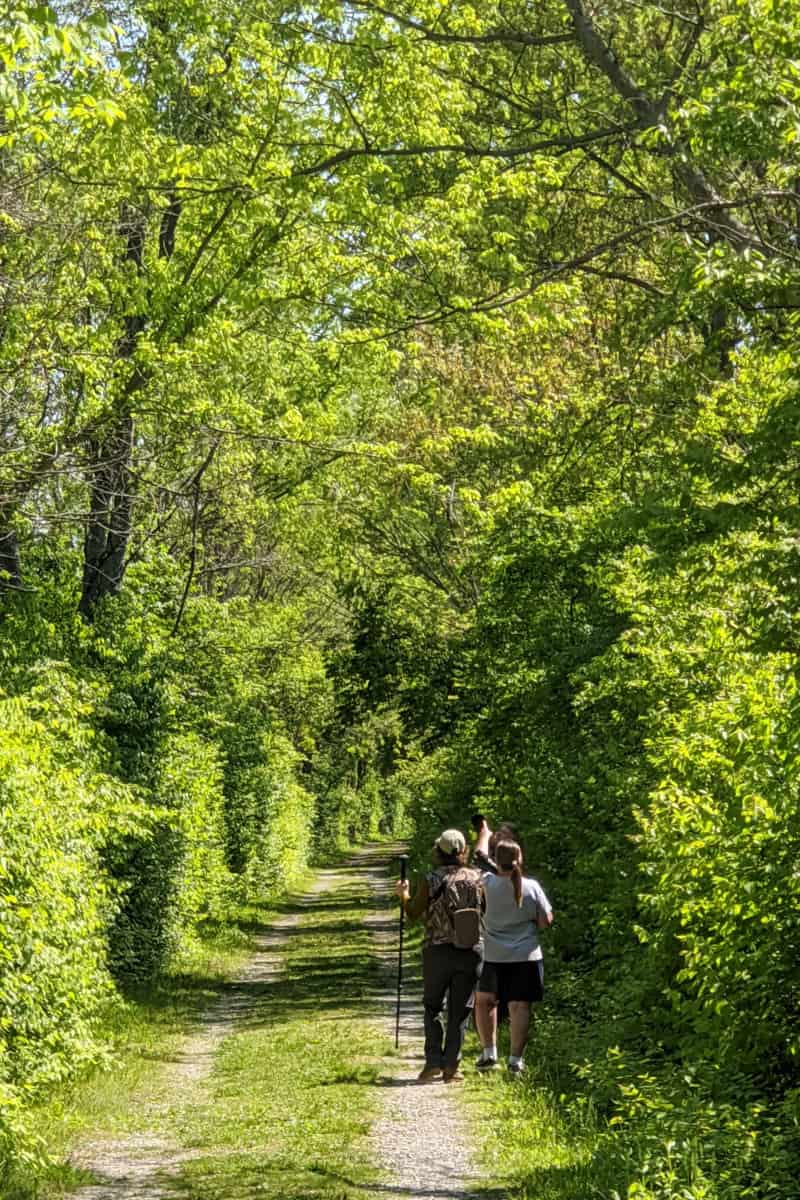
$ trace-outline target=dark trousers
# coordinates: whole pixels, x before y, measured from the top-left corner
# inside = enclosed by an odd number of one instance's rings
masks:
[[[450,944],[426,946],[423,951],[423,998],[424,1004],[425,1058],[427,1066],[453,1068],[459,1063],[464,1035],[474,1001],[474,990],[480,975],[482,959],[476,951],[459,949]],[[442,1015],[446,998],[447,1002],[446,1026]]]

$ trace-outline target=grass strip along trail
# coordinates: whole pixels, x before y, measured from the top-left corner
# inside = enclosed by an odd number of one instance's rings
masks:
[[[351,1200],[387,1196],[400,1200],[497,1200],[527,1196],[535,1177],[538,1194],[564,1198],[576,1176],[559,1170],[572,1156],[537,1092],[500,1074],[487,1079],[470,1069],[476,1037],[468,1035],[465,1084],[417,1086],[414,1080],[422,1062],[419,931],[409,932],[398,1053],[393,1044],[398,916],[387,874],[394,847],[378,846],[366,849],[342,868],[320,872],[308,893],[251,930],[255,953],[237,966],[229,983],[209,979],[200,993],[214,1000],[188,1035],[185,1010],[137,1065],[123,1063],[120,1078],[101,1074],[80,1090],[50,1136],[53,1151],[63,1151],[69,1162],[47,1186],[16,1192],[14,1200],[70,1195],[75,1200]]]
[[[268,928],[254,931],[258,949],[206,1013],[199,1029],[131,1095],[125,1125],[87,1140],[72,1156],[85,1172],[86,1184],[70,1194],[78,1200],[130,1200],[144,1198],[237,1200],[252,1197],[281,1197],[317,1200],[365,1195],[360,1185],[371,1179],[365,1139],[378,1100],[373,1086],[388,1046],[385,1026],[371,1001],[382,985],[380,964],[371,954],[371,937],[363,923],[366,887],[356,873],[322,871],[309,895],[287,905]]]
[[[193,1153],[180,1167],[175,1195],[196,1198],[282,1197],[312,1200],[365,1195],[361,1186],[372,1178],[365,1140],[377,1102],[374,1086],[388,1049],[384,1026],[372,1000],[382,983],[363,921],[365,887],[357,873],[322,872],[313,893],[295,905],[294,920],[280,930],[281,964],[273,979],[255,985],[237,1029],[221,1043],[203,1098],[176,1117],[177,1136]]]

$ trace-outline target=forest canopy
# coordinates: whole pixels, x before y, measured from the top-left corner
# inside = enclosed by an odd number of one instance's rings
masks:
[[[207,926],[233,920],[236,906],[290,889],[307,865],[377,835],[410,835],[421,862],[436,827],[464,823],[475,808],[514,821],[558,911],[553,954],[561,990],[553,1012],[625,1187],[639,1179],[643,1198],[789,1196],[798,1170],[800,935],[797,700],[800,242],[800,10],[787,0],[542,0],[288,4],[248,0],[117,0],[20,7],[0,22],[0,1159],[10,1166],[31,1152],[30,1111],[49,1088],[102,1060],[107,1007],[175,964]],[[669,1145],[685,1150],[677,1176]]]

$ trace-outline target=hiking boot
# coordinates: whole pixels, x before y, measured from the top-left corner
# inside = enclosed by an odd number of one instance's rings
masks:
[[[458,1069],[458,1067],[451,1067],[449,1068],[444,1068],[442,1075],[444,1083],[458,1083],[463,1082],[464,1077]]]
[[[498,1059],[493,1056],[481,1053],[475,1064],[476,1069],[483,1072],[490,1071],[498,1068],[499,1064]]]
[[[417,1082],[424,1084],[439,1081],[442,1077],[442,1068],[434,1066],[425,1066],[420,1072],[417,1077]]]

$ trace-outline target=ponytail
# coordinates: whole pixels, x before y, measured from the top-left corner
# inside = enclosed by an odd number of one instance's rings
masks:
[[[519,863],[515,863],[511,869],[511,877],[517,908],[521,907],[522,903],[522,873]]]
[[[497,843],[495,850],[495,860],[498,867],[505,872],[509,872],[514,892],[517,908],[522,906],[522,854],[520,846],[513,840],[504,840]]]

